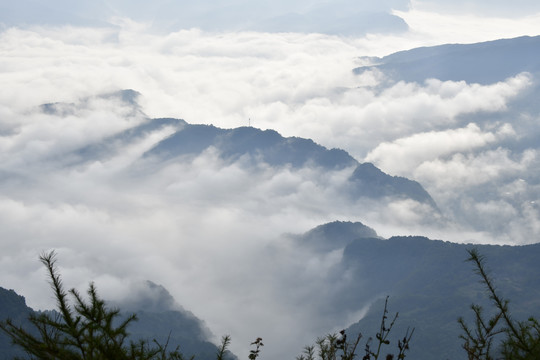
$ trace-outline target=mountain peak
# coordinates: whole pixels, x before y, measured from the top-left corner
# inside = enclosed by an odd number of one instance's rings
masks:
[[[316,227],[303,234],[296,237],[296,239],[306,246],[314,248],[317,250],[325,252],[343,248],[353,241],[360,238],[379,238],[376,231],[360,222],[340,221],[334,221]]]
[[[252,127],[242,127],[230,129],[218,128],[212,125],[188,124],[169,137],[163,140],[145,154],[145,156],[156,156],[168,159],[184,155],[197,155],[211,146],[217,148],[221,157],[228,161],[235,161],[244,155],[249,155],[253,163],[264,162],[274,166],[285,166],[300,167],[308,165],[313,165],[331,169],[340,169],[358,164],[356,160],[344,150],[336,149],[328,149],[316,143],[312,140],[296,137],[284,137],[274,130],[263,130]]]

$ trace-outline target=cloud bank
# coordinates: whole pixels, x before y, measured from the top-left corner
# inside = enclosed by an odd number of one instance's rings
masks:
[[[268,344],[282,344],[281,349],[264,348],[268,355],[280,356],[326,332],[329,323],[346,326],[352,315],[327,312],[332,299],[321,295],[316,286],[327,281],[341,253],[335,252],[323,256],[301,253],[280,235],[287,232],[300,233],[329,220],[363,221],[384,236],[418,234],[456,241],[523,243],[536,242],[540,233],[537,129],[538,112],[516,105],[538,83],[535,75],[525,73],[487,85],[431,79],[423,83],[387,83],[388,74],[372,72],[357,76],[351,70],[366,60],[360,56],[381,55],[419,45],[430,45],[452,36],[413,26],[406,35],[370,35],[355,38],[308,33],[215,32],[190,29],[158,35],[148,31],[149,24],[117,18],[114,27],[37,26],[5,28],[0,34],[0,120],[0,223],[4,251],[0,258],[3,284],[24,294],[32,307],[52,307],[44,274],[36,259],[41,250],[58,249],[62,274],[67,285],[84,289],[91,278],[111,298],[121,298],[129,281],[149,279],[164,285],[183,306],[205,320],[216,335],[231,333],[239,356],[255,335],[269,340]],[[406,176],[421,182],[435,199],[446,221],[434,224],[423,221],[428,209],[408,200],[384,204],[354,203],[342,196],[342,187],[353,168],[326,174],[315,168],[273,169],[263,164],[253,169],[242,162],[224,163],[212,148],[188,162],[174,161],[152,169],[151,160],[139,160],[144,152],[176,130],[172,125],[126,141],[113,136],[146,121],[146,117],[178,117],[189,121],[228,128],[249,125],[274,129],[286,136],[308,137],[326,146],[343,148],[361,161],[372,161],[390,174]],[[138,108],[110,95],[119,89],[135,89],[141,93]],[[486,19],[482,40],[500,36],[499,19]],[[97,156],[87,157],[77,150],[98,143]],[[458,18],[464,30],[479,18]],[[426,14],[410,10],[405,20],[419,19]],[[517,29],[524,22],[505,19]],[[465,30],[451,39],[465,39]],[[218,299],[207,306],[207,299]]]

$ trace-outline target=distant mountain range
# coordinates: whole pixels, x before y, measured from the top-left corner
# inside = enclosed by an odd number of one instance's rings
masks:
[[[329,267],[320,288],[330,292],[328,314],[351,314],[350,334],[360,331],[367,337],[376,335],[382,309],[382,299],[390,295],[390,311],[400,312],[394,335],[402,337],[405,327],[415,327],[415,333],[411,343],[410,359],[456,359],[466,357],[460,347],[458,317],[471,315],[469,304],[478,303],[489,309],[489,302],[470,264],[466,263],[467,252],[473,245],[451,243],[419,236],[397,236],[384,239],[375,230],[361,223],[336,221],[318,226],[302,234],[288,235],[288,241],[298,249],[298,265],[304,267],[305,254],[321,258],[334,253],[338,261]],[[73,167],[108,159],[128,146],[159,132],[168,131],[168,135],[159,139],[125,165],[133,180],[153,176],[155,172],[170,164],[188,164],[207,153],[212,153],[225,164],[235,163],[254,172],[270,169],[320,169],[325,173],[345,172],[347,176],[342,195],[354,202],[372,201],[377,202],[399,199],[415,201],[438,213],[437,204],[419,182],[387,174],[370,163],[361,163],[341,149],[328,149],[308,139],[282,136],[273,130],[262,130],[251,127],[224,129],[210,125],[190,124],[183,120],[168,118],[144,119],[140,123],[106,138],[73,148],[58,160],[62,166]],[[533,76],[531,91],[511,105],[513,111],[525,107],[533,114],[540,106],[537,102],[540,47],[540,36],[468,45],[445,45],[411,50],[372,60],[372,65],[353,70],[358,74],[371,70],[382,70],[394,83],[401,80],[421,82],[431,78],[489,84],[528,70]],[[515,317],[524,321],[529,315],[540,316],[540,244],[524,246],[474,245],[486,258],[497,287],[504,296],[511,300],[510,307]],[[137,311],[141,320],[132,327],[134,337],[167,336],[171,330],[174,341],[188,354],[199,354],[200,359],[213,358],[216,347],[210,343],[204,324],[188,312],[171,306],[171,296],[159,285],[148,283],[147,287],[160,296],[138,304],[117,304],[129,311]],[[14,291],[0,289],[0,319],[8,316],[21,321],[32,311]],[[511,144],[512,149],[538,148],[538,131],[533,129]],[[43,104],[42,113],[61,116],[76,110],[79,104]],[[133,112],[140,111],[136,105],[137,92],[130,90],[108,95],[133,106]],[[540,182],[533,164],[526,179],[533,187]],[[0,333],[0,351],[7,356],[12,350]],[[534,218],[534,197],[524,194],[522,201],[529,204]],[[2,173],[2,186],[7,188],[14,174]],[[500,184],[479,184],[486,193]],[[363,309],[368,309],[367,315],[358,322]],[[329,323],[328,330],[337,325]]]
[[[436,210],[436,205],[432,198],[419,183],[402,177],[391,176],[376,168],[373,164],[367,163],[360,164],[344,150],[338,149],[328,149],[315,143],[309,139],[294,137],[285,138],[273,130],[262,130],[251,127],[242,127],[234,129],[222,129],[209,125],[192,125],[178,121],[181,128],[175,133],[145,153],[146,157],[156,156],[161,160],[197,155],[211,147],[217,150],[222,158],[227,161],[234,162],[245,156],[249,159],[248,163],[255,164],[265,163],[274,167],[320,167],[328,171],[341,170],[348,167],[356,167],[349,179],[351,196],[358,198],[364,197],[373,198],[393,197],[414,199],[419,202],[428,204]],[[155,122],[168,123],[176,120],[172,119],[154,119]]]
[[[313,32],[333,34],[352,35],[371,33],[396,33],[405,31],[409,28],[403,19],[391,13],[391,9],[405,8],[405,2],[399,5],[395,2],[391,6],[385,3],[365,4],[349,0],[341,0],[330,3],[289,2],[261,1],[254,3],[247,1],[207,1],[203,3],[188,3],[184,1],[157,0],[150,3],[144,2],[128,2],[121,0],[80,1],[76,3],[59,0],[50,1],[46,3],[34,0],[26,0],[0,5],[0,22],[9,26],[45,25],[111,26],[111,19],[118,17],[128,18],[150,24],[155,28],[168,31],[176,31],[181,29],[198,28],[208,31],[253,31],[276,32]]]
[[[354,69],[355,73],[359,74],[367,70],[374,69],[380,70],[394,81],[420,82],[432,78],[444,81],[466,81],[470,83],[491,84],[526,71],[535,74],[540,72],[540,64],[537,60],[540,55],[540,36],[524,36],[518,38],[498,40],[472,44],[448,44],[430,47],[423,47],[397,52],[381,58],[370,58],[372,65],[364,66]]]
[[[489,300],[471,264],[466,263],[467,252],[473,245],[451,243],[417,236],[382,238],[372,229],[360,223],[337,221],[319,226],[301,235],[290,235],[290,239],[301,251],[310,253],[311,257],[324,256],[333,251],[343,251],[341,261],[328,269],[327,279],[335,284],[319,284],[322,288],[333,289],[330,295],[332,308],[327,310],[332,313],[356,313],[369,305],[369,310],[364,318],[346,330],[351,337],[360,331],[366,340],[378,331],[385,297],[390,296],[389,304],[390,316],[395,312],[399,314],[388,351],[394,351],[398,337],[402,337],[408,327],[415,329],[409,357],[413,359],[457,359],[465,357],[459,337],[460,331],[457,319],[460,315],[470,320],[472,312],[469,307],[473,302],[490,309]],[[149,296],[132,303],[114,304],[125,310],[137,312],[140,320],[130,327],[132,337],[164,341],[171,335],[171,346],[180,345],[186,354],[196,354],[198,359],[213,359],[217,347],[208,341],[207,333],[201,321],[185,310],[171,309],[174,300],[162,286],[148,282]],[[530,316],[540,316],[540,266],[537,260],[540,256],[540,244],[522,246],[474,245],[485,258],[499,292],[510,301],[510,310],[517,320],[525,320]],[[24,323],[24,319],[32,310],[25,305],[24,298],[10,290],[0,289],[0,319],[10,317]],[[15,354],[4,334],[0,334],[0,352],[6,356]],[[328,324],[328,332],[336,324]]]
[[[402,177],[388,175],[370,163],[360,163],[343,149],[328,149],[309,139],[297,137],[284,137],[274,130],[263,130],[252,127],[242,127],[231,129],[218,128],[212,125],[190,124],[183,120],[170,118],[147,119],[142,123],[101,141],[75,149],[66,159],[67,165],[74,166],[90,161],[105,159],[112,156],[116,150],[152,133],[162,130],[167,127],[176,129],[173,133],[156,144],[142,155],[137,168],[151,166],[155,169],[172,162],[189,162],[209,149],[215,150],[224,161],[230,163],[236,162],[254,169],[258,166],[265,164],[277,169],[289,167],[295,169],[306,167],[316,167],[328,172],[340,171],[351,167],[351,173],[346,191],[352,199],[358,200],[364,198],[381,200],[388,199],[411,199],[430,206],[438,213],[435,202],[428,193],[418,182]],[[43,104],[41,108],[45,113],[61,115],[75,111],[76,104]],[[126,90],[103,96],[114,97],[137,108],[137,99],[138,93],[132,90]]]
[[[509,90],[511,96],[506,100],[498,99],[479,111],[466,111],[441,122],[435,121],[424,132],[446,133],[452,129],[464,128],[473,124],[486,133],[503,124],[511,130],[509,135],[480,147],[452,152],[430,159],[398,174],[404,176],[410,176],[424,172],[423,176],[416,177],[430,192],[444,214],[446,209],[451,209],[453,219],[458,223],[465,224],[478,231],[485,231],[495,237],[503,231],[514,229],[522,234],[507,236],[509,243],[520,237],[525,244],[527,236],[538,237],[536,220],[526,220],[528,208],[535,214],[534,219],[538,218],[539,210],[540,162],[538,157],[540,128],[534,124],[540,113],[540,103],[537,98],[540,91],[540,36],[525,36],[472,44],[447,44],[438,46],[417,48],[388,55],[384,57],[368,59],[369,64],[353,70],[355,74],[378,73],[383,80],[375,86],[382,91],[399,83],[426,89],[435,88],[442,100],[446,95],[458,103],[464,100],[480,103],[486,95],[477,93],[478,88],[493,92],[497,89],[512,89],[514,84],[521,83],[519,90]],[[435,161],[445,165],[449,174],[456,174],[459,163],[466,167],[470,164],[468,179],[475,179],[485,173],[482,168],[486,169],[494,165],[501,169],[477,184],[473,181],[456,189],[458,196],[443,196],[447,188],[439,185],[438,191],[434,185],[444,181],[426,173],[421,167]],[[478,212],[478,205],[472,207],[468,204],[497,204],[498,209],[507,206],[516,216],[493,219],[503,213],[496,210],[492,214]],[[467,88],[473,91],[458,101],[456,89]],[[488,164],[483,164],[482,159],[492,157]],[[520,195],[506,196],[514,191],[519,191]],[[369,158],[377,165],[384,166],[375,159]],[[400,144],[398,139],[391,144]],[[505,157],[512,160],[505,163]],[[510,166],[513,161],[517,166]]]

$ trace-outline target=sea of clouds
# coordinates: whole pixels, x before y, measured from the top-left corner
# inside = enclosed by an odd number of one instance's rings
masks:
[[[460,242],[521,244],[537,242],[540,232],[538,144],[516,145],[535,129],[539,114],[512,106],[539,81],[526,72],[488,85],[432,79],[423,83],[388,82],[389,75],[375,71],[356,76],[351,69],[366,64],[366,56],[379,56],[418,46],[452,42],[473,42],[540,32],[538,17],[481,18],[468,15],[447,17],[424,10],[400,10],[393,13],[405,19],[411,30],[400,34],[345,36],[310,33],[204,31],[194,28],[162,33],[147,23],[118,17],[107,25],[86,27],[67,25],[3,26],[0,35],[0,224],[3,251],[0,257],[1,285],[25,295],[30,307],[49,308],[55,305],[37,257],[42,250],[57,249],[65,285],[82,289],[92,279],[109,299],[122,300],[139,281],[149,279],[167,287],[179,303],[203,319],[216,335],[233,334],[233,348],[242,358],[248,343],[259,335],[265,339],[267,356],[289,354],[326,332],[347,325],[360,315],[331,312],[328,278],[341,253],[318,255],[297,249],[282,234],[304,232],[324,222],[336,220],[361,221],[384,236],[413,234]],[[250,125],[263,129],[275,129],[283,135],[310,138],[325,146],[342,148],[360,161],[371,161],[387,173],[417,180],[430,192],[445,219],[444,224],[426,222],[420,205],[406,200],[379,206],[353,203],[340,192],[353,169],[326,173],[317,168],[275,169],[262,164],[254,170],[240,162],[226,163],[211,149],[189,162],[170,162],[150,173],[140,159],[143,153],[176,130],[172,125],[130,142],[110,144],[107,155],[81,162],[72,152],[144,123],[147,118],[170,117],[227,128]],[[136,107],[108,94],[123,89],[133,89],[140,93]],[[60,102],[58,113],[47,113],[40,105]],[[336,289],[347,283],[333,282]]]

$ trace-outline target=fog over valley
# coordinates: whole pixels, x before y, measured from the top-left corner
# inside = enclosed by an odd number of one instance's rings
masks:
[[[47,5],[34,1],[0,2],[0,176],[1,286],[25,296],[28,305],[38,310],[55,307],[38,255],[56,248],[65,285],[83,290],[93,280],[104,298],[121,304],[144,295],[147,279],[166,288],[177,304],[202,319],[215,340],[226,333],[233,336],[232,352],[245,359],[247,345],[258,336],[265,338],[267,358],[282,358],[326,332],[340,330],[359,320],[380,294],[364,298],[357,308],[335,307],[336,296],[354,281],[336,270],[344,261],[345,241],[329,248],[304,245],[301,239],[318,239],[312,229],[333,221],[360,222],[370,228],[353,229],[349,235],[373,238],[414,235],[457,243],[520,245],[537,244],[540,234],[540,142],[538,93],[540,76],[540,8],[535,2],[519,1],[520,6],[478,1],[460,11],[440,1],[327,2],[301,1],[212,1],[198,4],[181,1],[131,2],[123,1],[71,2],[56,0]]]

